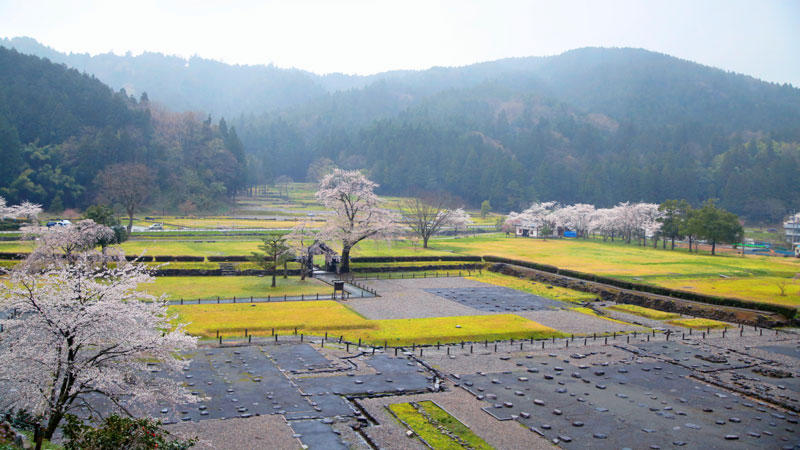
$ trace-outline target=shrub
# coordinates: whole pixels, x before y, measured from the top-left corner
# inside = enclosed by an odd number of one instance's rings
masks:
[[[161,428],[161,423],[150,419],[134,419],[113,415],[105,419],[99,427],[95,428],[85,424],[78,417],[71,415],[66,415],[66,424],[63,429],[65,439],[64,448],[68,450],[137,449],[150,449],[181,450],[190,448],[196,443],[196,439],[185,440],[171,439],[166,431]]]
[[[250,257],[244,256],[238,255],[240,256],[208,256],[207,259],[210,262],[248,262]]]
[[[206,258],[203,256],[197,256],[175,255],[162,255],[153,257],[156,262],[173,262],[171,261],[180,262],[203,262]]]
[[[473,256],[466,255],[462,256],[392,256],[370,257],[353,257],[349,260],[354,263],[369,263],[392,262],[405,262],[450,261],[481,262],[482,258],[479,256]]]

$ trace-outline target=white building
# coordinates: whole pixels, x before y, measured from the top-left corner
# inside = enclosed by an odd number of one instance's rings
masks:
[[[786,239],[791,245],[800,244],[800,213],[797,213],[784,222],[783,226]]]

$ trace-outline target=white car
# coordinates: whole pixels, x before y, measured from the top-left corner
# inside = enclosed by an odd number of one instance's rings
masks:
[[[154,223],[148,227],[148,230],[152,230],[150,231],[157,230],[163,230],[163,225],[160,223]]]

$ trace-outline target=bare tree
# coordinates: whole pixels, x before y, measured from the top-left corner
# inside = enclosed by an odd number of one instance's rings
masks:
[[[453,214],[453,210],[446,208],[447,201],[445,196],[440,196],[429,195],[426,199],[416,198],[412,198],[403,202],[402,207],[402,221],[412,232],[422,240],[423,244],[423,248],[427,248],[430,237],[440,231],[443,227],[451,225]]]
[[[95,183],[100,191],[97,196],[101,199],[121,204],[124,208],[128,217],[127,232],[131,232],[134,214],[150,196],[154,189],[154,180],[149,168],[143,164],[131,163],[111,165],[98,174]]]
[[[301,281],[305,280],[309,270],[313,256],[309,254],[309,249],[315,243],[317,232],[313,230],[310,223],[304,221],[295,225],[290,233],[285,236],[287,245],[290,247],[291,251],[295,254],[301,265]]]
[[[321,157],[314,160],[308,167],[306,180],[313,183],[317,183],[325,176],[332,172],[336,167],[333,161],[325,157]]]
[[[283,191],[284,198],[288,200],[289,198],[289,188],[294,179],[286,175],[282,175],[275,178],[275,183],[279,191],[279,196],[282,190]]]

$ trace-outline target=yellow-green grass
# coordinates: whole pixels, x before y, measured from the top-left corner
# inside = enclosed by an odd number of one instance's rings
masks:
[[[662,286],[679,290],[696,292],[726,297],[734,297],[762,302],[796,307],[800,306],[800,280],[774,276],[760,276],[758,277],[720,278],[682,278],[672,279],[668,277],[653,278],[651,282]],[[784,295],[781,295],[781,284],[784,288]]]
[[[698,318],[686,318],[684,319],[678,319],[670,320],[665,323],[667,323],[688,328],[698,329],[717,328],[724,328],[730,326],[730,325],[724,322],[714,320],[710,319]]]
[[[563,333],[535,322],[513,314],[443,317],[409,319],[377,320],[377,328],[361,330],[356,334],[345,334],[345,337],[352,335],[354,339],[359,337],[370,343],[379,344],[386,342],[391,345],[429,344],[465,341],[495,340],[560,337],[566,336]]]
[[[589,315],[600,319],[609,321],[629,326],[638,326],[628,322],[603,316],[599,314],[594,310],[590,308],[586,307],[574,307],[569,309],[578,313]]]
[[[786,298],[777,296],[776,279],[788,280],[800,272],[800,259],[763,256],[748,256],[691,254],[683,250],[672,251],[632,245],[591,240],[545,240],[518,238],[506,238],[498,233],[469,238],[432,240],[431,249],[467,254],[500,256],[552,265],[561,268],[602,275],[630,281],[667,287],[694,286],[694,292],[712,295],[723,295],[771,303],[794,304],[788,294]],[[691,283],[697,279],[704,279],[705,283]],[[731,279],[740,279],[739,283],[732,283]],[[726,290],[726,285],[736,286]]]
[[[562,301],[582,303],[596,299],[596,295],[561,287],[555,286],[548,287],[549,285],[542,283],[487,271],[483,271],[479,274],[476,273],[465,278],[495,285],[507,287],[529,293],[535,295]]]
[[[387,267],[407,267],[426,266],[430,265],[437,266],[458,266],[468,264],[476,264],[476,262],[470,261],[401,261],[397,262],[351,262],[350,264],[351,268]],[[466,269],[462,271],[466,273]]]
[[[333,301],[306,301],[247,304],[209,304],[170,306],[171,310],[179,314],[179,322],[188,322],[187,331],[191,334],[206,337],[214,337],[218,329],[223,336],[242,336],[245,328],[254,335],[270,335],[272,328],[285,332],[297,329],[299,333],[320,335],[326,332],[334,336],[343,336],[345,340],[381,345],[385,342],[392,346],[403,345],[517,338],[545,338],[554,336],[561,337],[563,333],[513,314],[477,316],[443,317],[415,319],[369,320],[343,305]]]
[[[253,219],[223,218],[217,218],[209,217],[207,218],[193,218],[171,219],[165,219],[164,223],[173,227],[208,229],[250,228],[255,229],[290,229],[300,221],[296,220],[275,220]],[[308,223],[311,228],[322,226],[323,222],[318,221]]]
[[[286,280],[279,276],[276,280],[278,286],[271,288],[271,276],[258,277],[252,276],[207,276],[181,277],[157,277],[153,283],[146,283],[139,286],[141,290],[153,295],[165,294],[169,299],[206,299],[219,297],[224,298],[238,297],[237,298],[277,296],[293,296],[321,294],[330,295],[332,291],[330,286],[312,278],[308,278],[304,281],[300,281],[298,277],[290,277]]]
[[[445,256],[443,255],[453,256],[453,251],[441,250],[430,248],[427,249],[423,248],[421,243],[415,241],[404,239],[391,241],[379,240],[368,240],[360,242],[352,251],[350,256],[363,256],[367,257],[376,256]],[[335,243],[332,247],[338,252],[341,246]]]
[[[353,311],[334,301],[322,301],[288,302],[244,304],[207,304],[171,306],[170,309],[179,314],[178,322],[188,322],[187,330],[190,334],[206,337],[215,337],[217,329],[223,336],[241,335],[246,328],[250,334],[261,335],[271,334],[272,327],[279,333],[297,330],[309,334],[318,334],[326,331],[337,332],[341,335],[345,330],[364,329],[374,326],[369,321]]]
[[[128,255],[138,255],[142,253],[149,255],[178,255],[199,256],[248,255],[258,250],[263,241],[257,238],[251,237],[233,239],[214,236],[196,238],[181,236],[175,236],[174,238],[142,239],[128,240],[121,245],[121,249]],[[429,249],[423,249],[421,245],[409,240],[385,241],[366,240],[360,243],[351,251],[351,256],[434,256],[453,255],[453,252]],[[34,246],[33,241],[0,241],[0,252],[30,252]],[[332,247],[338,251],[340,246],[332,242]]]
[[[444,427],[448,432],[457,436],[471,448],[481,450],[489,450],[493,448],[462,423],[431,401],[422,401],[415,404],[431,418],[427,418],[410,403],[404,403],[390,404],[389,408],[395,416],[406,424],[432,448],[446,450],[459,450],[464,448],[461,444],[439,431],[438,427]]]
[[[650,319],[659,320],[675,319],[680,318],[680,314],[666,312],[636,305],[622,304],[618,304],[607,307],[606,309],[614,310],[636,315]]]

